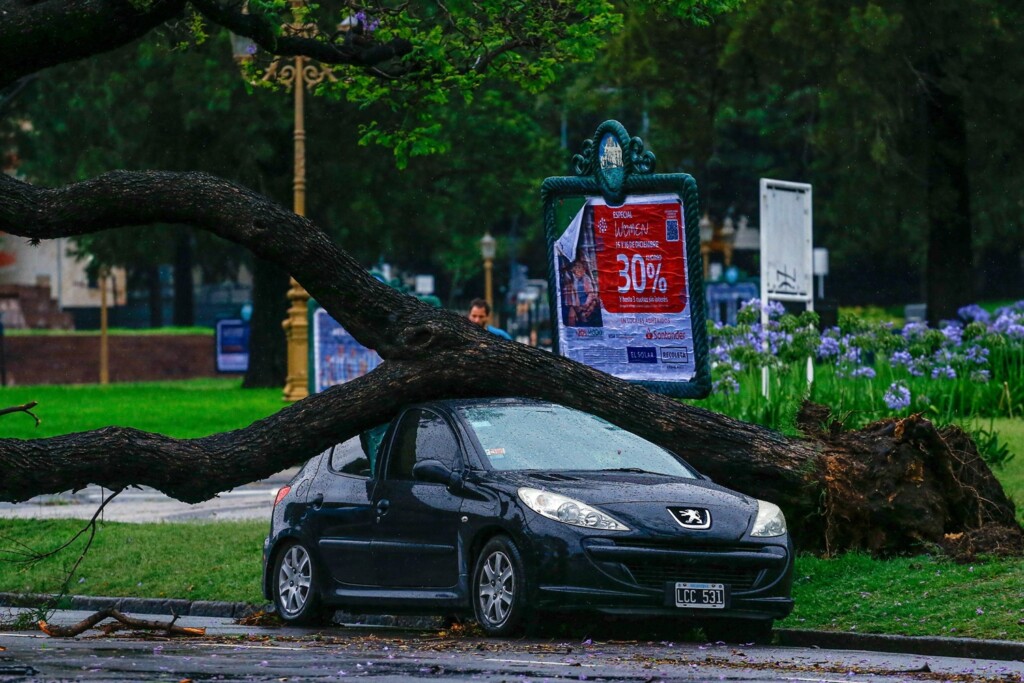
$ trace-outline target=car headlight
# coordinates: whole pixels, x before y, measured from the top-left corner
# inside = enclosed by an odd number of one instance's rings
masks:
[[[757,537],[772,537],[781,536],[787,533],[787,528],[785,518],[780,508],[776,504],[761,500],[757,500],[758,506],[758,512],[750,535]]]
[[[576,526],[609,531],[629,531],[629,528],[608,515],[586,504],[559,494],[531,488],[518,488],[518,496],[528,507],[543,516],[557,521]]]

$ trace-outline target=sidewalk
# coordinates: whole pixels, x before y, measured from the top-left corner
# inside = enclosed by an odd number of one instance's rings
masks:
[[[148,487],[123,491],[107,504],[102,514],[102,520],[116,522],[186,522],[190,521],[260,519],[269,521],[277,491],[293,477],[298,468],[289,468],[264,480],[244,485],[222,493],[213,499],[196,504],[182,503]],[[77,492],[40,496],[21,503],[0,503],[0,518],[69,519],[90,519],[110,491],[97,486],[90,486]]]
[[[919,655],[983,659],[1005,661],[1024,661],[1024,642],[941,637],[909,636],[840,632],[831,632],[778,628],[774,632],[779,646],[883,652]],[[270,610],[270,605],[259,606],[246,603],[77,596],[66,596],[69,610],[93,612],[109,607],[127,613],[231,618],[238,619],[262,610]],[[384,615],[354,615],[339,611],[334,618],[338,624],[416,629],[440,628],[441,620],[435,617],[399,617]],[[0,593],[0,607],[29,607],[41,604],[49,596]]]

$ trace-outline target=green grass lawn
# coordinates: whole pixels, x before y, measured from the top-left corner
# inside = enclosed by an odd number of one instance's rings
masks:
[[[1014,457],[1006,464],[993,470],[994,474],[1017,505],[1018,518],[1024,523],[1024,418],[1005,418],[994,420],[992,427],[999,434],[1000,442],[1006,444]],[[987,426],[987,421],[982,421],[983,425]]]
[[[36,400],[39,405],[32,410],[42,421],[37,428],[30,416],[18,413],[0,417],[0,438],[40,438],[114,425],[128,426],[181,438],[188,438],[241,428],[284,407],[281,389],[240,389],[240,378],[222,379],[217,378],[164,382],[128,383],[106,385],[42,385],[0,388],[0,407],[20,405]]]
[[[269,520],[263,521],[192,523],[138,524],[105,522],[99,525],[93,544],[69,585],[69,594],[128,597],[180,598],[196,600],[219,600],[258,603],[262,601],[259,585],[263,541],[269,528]],[[56,557],[29,564],[22,561],[27,548],[43,553],[71,538],[86,522],[71,520],[26,520],[0,519],[0,592],[53,593],[59,591],[63,580],[84,548],[84,536]]]

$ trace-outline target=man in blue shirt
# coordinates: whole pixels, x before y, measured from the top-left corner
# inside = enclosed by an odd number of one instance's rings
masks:
[[[472,300],[470,306],[470,310],[467,317],[473,323],[485,328],[490,332],[498,336],[511,341],[512,339],[508,333],[501,329],[488,324],[491,311],[490,306],[486,300],[479,298]]]

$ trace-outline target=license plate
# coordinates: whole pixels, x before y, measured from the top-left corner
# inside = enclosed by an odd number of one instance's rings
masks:
[[[717,583],[697,583],[675,582],[673,588],[675,606],[681,608],[714,609],[722,609],[726,608],[727,594],[726,585]]]

